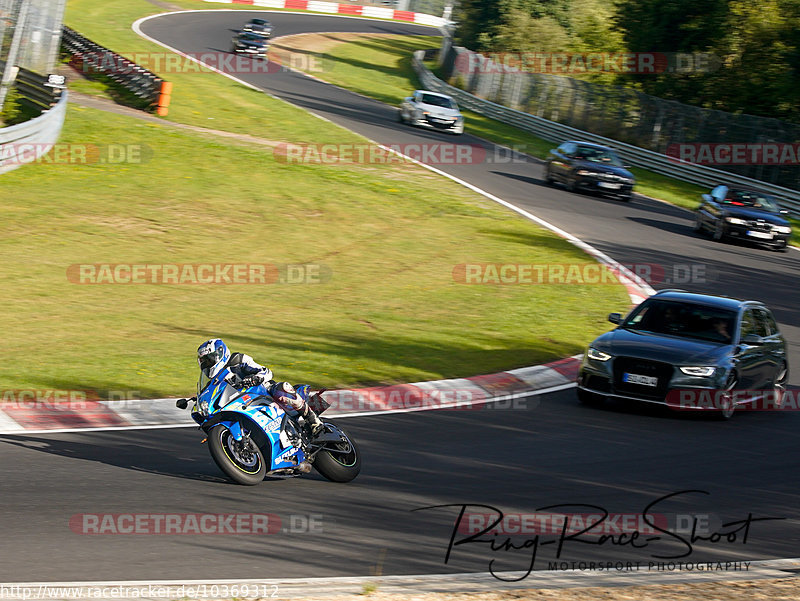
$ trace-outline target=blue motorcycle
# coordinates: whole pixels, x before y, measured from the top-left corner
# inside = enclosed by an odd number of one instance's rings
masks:
[[[191,415],[205,433],[211,455],[220,469],[235,482],[245,485],[257,485],[267,476],[294,476],[310,472],[312,465],[323,477],[336,482],[349,482],[357,476],[361,467],[360,454],[356,445],[343,429],[329,422],[323,421],[324,429],[314,437],[295,410],[282,408],[263,385],[240,390],[230,384],[232,373],[226,367],[210,379],[201,374],[195,398],[177,400],[176,406],[184,410],[193,401]],[[295,390],[318,415],[330,406],[319,393],[311,394],[309,385],[302,385]]]

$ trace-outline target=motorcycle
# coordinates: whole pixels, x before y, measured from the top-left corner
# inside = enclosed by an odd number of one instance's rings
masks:
[[[230,384],[235,378],[228,368],[224,368],[210,380],[202,373],[198,381],[196,397],[177,400],[176,407],[185,409],[193,402],[191,416],[205,433],[211,455],[218,467],[235,482],[245,485],[257,485],[267,476],[297,476],[310,471],[312,466],[324,477],[335,482],[349,482],[357,476],[361,467],[361,458],[357,446],[344,430],[331,422],[323,421],[324,429],[314,437],[297,412],[290,408],[285,409],[272,397],[264,386],[260,385],[240,390]],[[330,406],[322,397],[322,392],[311,394],[310,386],[304,384],[295,390],[318,416]]]

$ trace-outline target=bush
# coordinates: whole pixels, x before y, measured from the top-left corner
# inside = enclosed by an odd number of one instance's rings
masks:
[[[22,97],[16,87],[13,86],[9,88],[2,111],[0,114],[0,126],[11,126],[22,122],[26,120],[26,114],[22,102]]]

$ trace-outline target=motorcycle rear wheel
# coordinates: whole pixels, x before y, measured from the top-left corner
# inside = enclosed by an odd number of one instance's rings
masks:
[[[212,428],[208,435],[209,450],[216,464],[227,476],[239,484],[252,486],[262,482],[267,472],[267,466],[262,452],[252,440],[246,437],[246,443],[236,441],[227,427],[221,424]]]

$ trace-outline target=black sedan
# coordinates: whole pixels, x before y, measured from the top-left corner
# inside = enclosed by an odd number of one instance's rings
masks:
[[[579,400],[591,404],[607,397],[613,397],[666,405],[674,409],[693,410],[710,410],[724,418],[729,418],[738,406],[753,409],[779,409],[784,399],[789,367],[785,341],[771,312],[762,303],[670,290],[657,292],[634,309],[624,318],[618,313],[609,314],[609,320],[619,327],[600,336],[590,344],[584,356],[577,380]]]
[[[267,39],[257,34],[246,32],[241,32],[232,38],[232,52],[236,54],[244,54],[265,59],[267,59],[269,46]]]
[[[273,31],[273,26],[270,21],[260,18],[253,18],[243,26],[242,31],[246,32],[255,33],[263,37],[270,38]]]
[[[589,142],[567,141],[551,151],[545,165],[545,181],[549,184],[561,181],[570,191],[585,190],[615,197],[624,201],[630,201],[635,180],[613,149]]]
[[[772,196],[749,190],[731,188],[721,185],[714,188],[710,194],[703,194],[702,202],[695,212],[694,230],[699,233],[709,230],[714,240],[722,241],[728,236],[768,246],[777,250],[785,251],[792,231],[790,222],[782,216],[789,212],[781,208]]]

